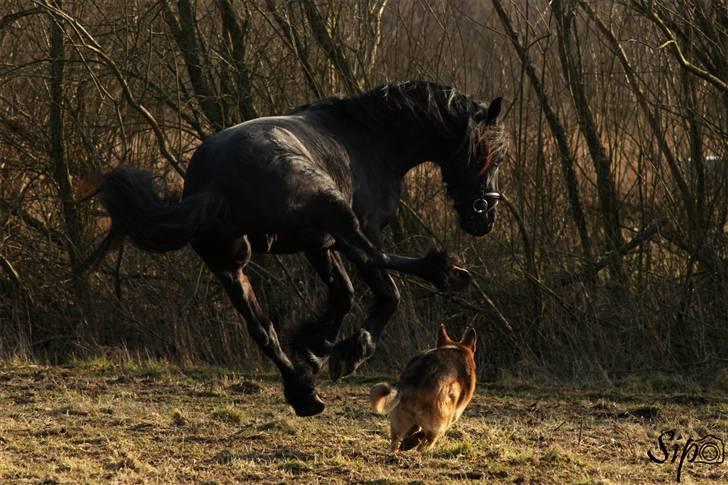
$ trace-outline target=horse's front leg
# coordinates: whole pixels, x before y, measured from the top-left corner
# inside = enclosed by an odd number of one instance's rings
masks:
[[[298,325],[293,339],[293,357],[296,363],[309,366],[314,373],[318,372],[331,352],[337,338],[343,319],[352,307],[354,289],[339,255],[334,250],[327,249],[307,252],[306,257],[328,288],[328,299],[323,309],[312,318]]]
[[[337,215],[329,223],[327,229],[336,241],[337,247],[353,262],[360,267],[369,267],[395,270],[416,275],[433,283],[440,290],[463,290],[469,283],[471,278],[469,272],[458,265],[456,260],[443,251],[432,251],[420,258],[415,258],[386,253],[374,245],[371,241],[362,231],[357,217],[350,208],[341,204],[332,204]]]
[[[464,289],[470,281],[470,273],[456,264],[455,260],[444,252],[432,252],[421,258],[406,257],[385,253],[381,250],[382,244],[381,235],[377,229],[370,228],[368,236],[364,234],[357,217],[352,210],[344,201],[328,199],[324,201],[325,209],[321,212],[327,216],[322,225],[335,239],[336,245],[357,267],[375,295],[375,300],[361,329],[335,346],[329,361],[330,376],[334,380],[351,373],[374,353],[376,343],[386,324],[396,310],[399,300],[399,292],[393,280],[386,270],[391,269],[417,275],[431,282],[440,289]]]
[[[329,362],[329,370],[331,379],[336,382],[340,377],[350,374],[364,362],[373,355],[380,336],[386,325],[397,309],[400,299],[399,291],[394,281],[386,270],[362,265],[358,268],[362,277],[374,294],[374,301],[371,306],[362,327],[351,336],[337,343],[331,354]]]

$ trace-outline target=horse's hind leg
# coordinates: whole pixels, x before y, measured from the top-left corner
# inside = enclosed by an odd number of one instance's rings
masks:
[[[307,259],[328,287],[329,294],[326,306],[318,316],[300,325],[297,329],[297,333],[293,338],[295,360],[303,360],[302,364],[308,365],[317,373],[331,352],[339,332],[344,317],[351,309],[353,298],[353,286],[338,254],[332,250],[319,250],[306,253]]]
[[[227,247],[219,243],[207,246],[199,243],[195,244],[195,248],[221,282],[235,307],[245,320],[250,334],[266,356],[272,360],[280,371],[284,385],[284,393],[287,401],[299,416],[308,416],[317,414],[323,411],[324,405],[316,393],[311,375],[303,369],[295,367],[282,349],[272,322],[262,310],[248,278],[243,271],[243,266],[249,260],[250,248],[248,241],[244,238]],[[233,246],[237,250],[228,256],[227,251],[220,251]]]
[[[374,295],[374,301],[361,328],[351,336],[337,343],[332,352],[329,362],[329,371],[331,379],[336,382],[340,377],[350,374],[370,357],[374,354],[377,342],[386,325],[397,309],[400,299],[399,291],[393,279],[386,270],[360,265],[358,268],[363,279],[369,286]]]

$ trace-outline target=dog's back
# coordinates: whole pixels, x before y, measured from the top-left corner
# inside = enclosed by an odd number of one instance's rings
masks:
[[[409,449],[417,445],[419,449],[429,448],[460,416],[475,392],[476,374],[474,355],[476,338],[474,330],[468,329],[461,341],[455,342],[448,337],[444,326],[442,325],[437,347],[419,354],[412,359],[401,374],[399,382],[393,386],[386,384],[379,384],[372,389],[371,394],[372,405],[378,413],[390,415],[393,451]]]

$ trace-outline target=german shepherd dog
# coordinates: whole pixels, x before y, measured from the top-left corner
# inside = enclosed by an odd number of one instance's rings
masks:
[[[389,415],[391,428],[391,452],[404,451],[417,447],[421,451],[430,449],[439,437],[459,418],[475,392],[476,384],[476,367],[474,359],[477,337],[474,329],[468,328],[460,341],[454,341],[448,336],[446,328],[442,323],[436,348],[425,351],[412,358],[400,376],[399,382],[393,385],[382,383],[375,385],[370,392],[371,404],[376,412],[383,415]]]

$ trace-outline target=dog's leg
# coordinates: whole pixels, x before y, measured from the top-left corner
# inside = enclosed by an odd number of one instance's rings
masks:
[[[407,436],[402,442],[400,448],[402,451],[406,451],[410,450],[419,446],[421,442],[424,439],[424,435],[419,426],[414,426],[411,431]]]
[[[391,443],[390,452],[395,453],[398,451],[405,451],[411,448],[403,448],[401,445],[404,439],[405,443],[409,438],[421,428],[418,425],[414,424],[409,416],[400,412],[399,407],[396,407],[390,414]]]
[[[421,452],[430,450],[441,435],[444,434],[444,431],[440,432],[428,431],[423,431],[421,440],[417,448]]]

